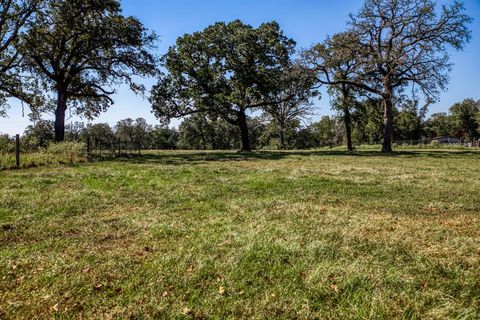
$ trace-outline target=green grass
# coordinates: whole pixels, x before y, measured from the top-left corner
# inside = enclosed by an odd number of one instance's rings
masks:
[[[140,158],[73,165],[56,165],[17,171],[0,171],[0,318],[141,318],[374,319],[479,319],[480,312],[480,153],[469,151],[404,151],[387,157],[373,151],[359,151],[352,155],[336,150],[313,152],[258,152],[248,155],[225,152],[152,152]]]
[[[39,149],[35,152],[26,152],[21,149],[20,156],[20,164],[19,168],[23,169],[54,164],[66,164],[83,163],[87,161],[86,147],[84,143],[68,142],[50,144],[48,147]],[[0,171],[5,170],[17,169],[15,152],[7,152],[0,150]]]

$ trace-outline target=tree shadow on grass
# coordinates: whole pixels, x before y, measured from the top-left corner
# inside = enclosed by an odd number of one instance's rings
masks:
[[[367,157],[398,158],[452,158],[475,157],[480,157],[480,152],[464,150],[403,150],[385,154],[379,151],[367,150],[360,150],[352,152],[337,150],[280,151],[262,151],[264,150],[247,153],[242,153],[231,151],[155,151],[146,152],[142,155],[131,158],[121,157],[114,161],[138,164],[155,164],[172,165],[199,164],[212,162],[274,160],[279,160],[291,158],[312,157],[326,157],[330,156],[339,157],[354,157],[363,158]]]

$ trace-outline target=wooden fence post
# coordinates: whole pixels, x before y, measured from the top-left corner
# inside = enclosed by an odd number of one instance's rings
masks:
[[[19,134],[16,134],[15,141],[15,145],[16,163],[16,167],[19,168],[20,168],[20,138]]]
[[[87,157],[90,157],[90,138],[91,137],[87,136]]]

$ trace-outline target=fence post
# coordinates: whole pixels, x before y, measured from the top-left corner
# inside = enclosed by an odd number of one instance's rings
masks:
[[[20,168],[20,138],[19,134],[16,134],[15,141],[15,145],[16,163],[16,167],[19,168]]]
[[[87,157],[90,157],[90,138],[91,137],[87,136]]]

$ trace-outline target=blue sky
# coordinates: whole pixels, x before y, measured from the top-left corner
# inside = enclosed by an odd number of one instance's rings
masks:
[[[230,21],[238,18],[246,23],[257,26],[263,22],[274,20],[279,22],[286,35],[296,40],[298,48],[305,48],[314,43],[323,41],[326,36],[345,29],[349,13],[356,13],[361,6],[364,0],[122,0],[124,14],[136,16],[149,28],[155,31],[160,37],[158,48],[159,55],[165,53],[168,47],[173,44],[178,36],[200,30],[217,21]],[[465,0],[467,11],[474,19],[474,23],[470,26],[473,33],[472,42],[461,52],[451,52],[451,58],[455,65],[451,75],[449,90],[441,95],[439,103],[431,106],[430,113],[447,111],[453,103],[468,97],[480,100],[480,0]],[[144,117],[152,124],[158,123],[151,113],[148,101],[131,93],[125,88],[120,88],[118,94],[114,96],[115,106],[92,122],[107,122],[114,125],[119,119]],[[13,102],[7,118],[0,118],[0,132],[11,134],[22,133],[25,127],[29,124],[28,117],[22,117],[22,108]],[[331,114],[328,95],[324,94],[322,99],[316,105],[316,118],[324,114]],[[154,82],[154,78],[142,81],[149,89]],[[67,122],[82,120],[75,116],[69,117],[67,112]]]

